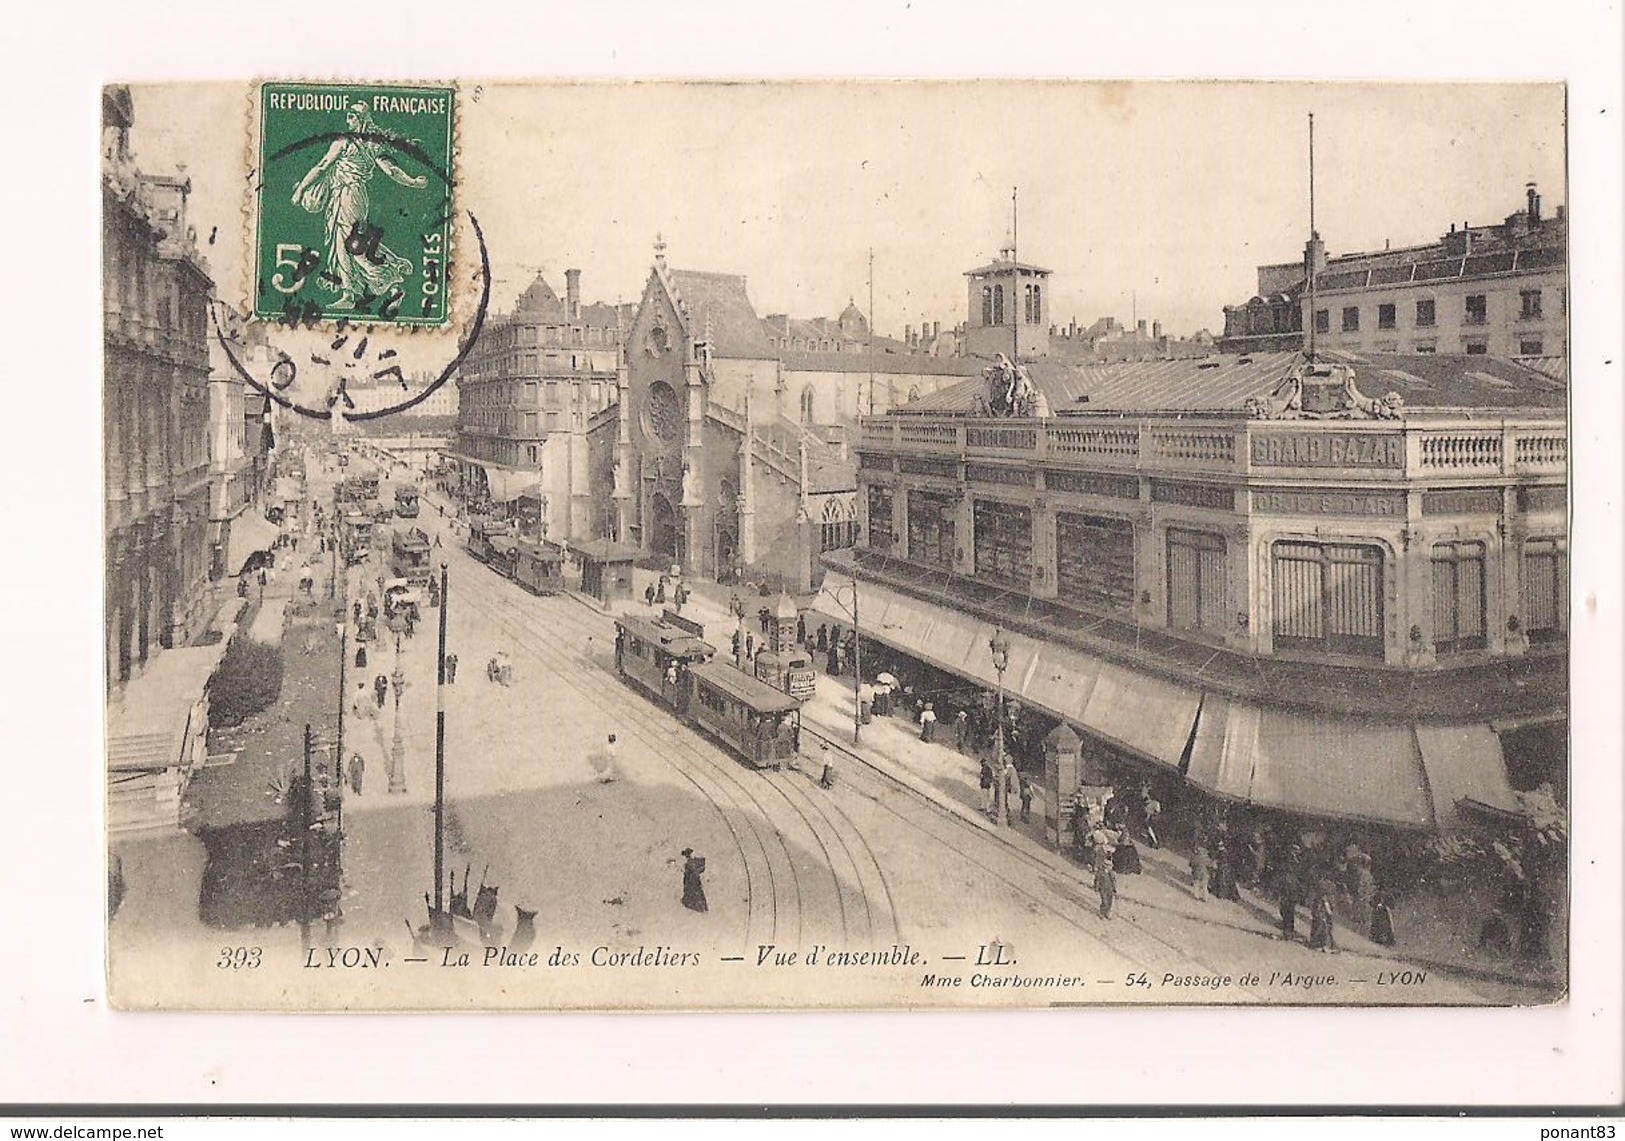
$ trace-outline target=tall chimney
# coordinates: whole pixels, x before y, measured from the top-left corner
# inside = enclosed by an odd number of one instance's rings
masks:
[[[940,337],[940,321],[938,320],[932,322],[932,338],[934,340]]]
[[[1138,335],[1142,337],[1146,335],[1147,327],[1147,321],[1144,319],[1139,319],[1136,323],[1136,331]]]
[[[904,341],[906,346],[912,347],[914,343],[914,331],[912,325],[906,324]]]
[[[580,315],[580,287],[581,269],[566,269],[566,287],[567,319],[571,321],[578,320]]]
[[[1540,197],[1537,191],[1537,184],[1532,181],[1526,184],[1526,192],[1528,221],[1532,227],[1540,222]]]
[[[1152,337],[1160,340],[1163,334],[1161,321],[1153,321],[1152,328]]]

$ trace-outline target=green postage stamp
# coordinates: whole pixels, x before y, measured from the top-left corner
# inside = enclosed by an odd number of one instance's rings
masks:
[[[411,326],[443,326],[449,319],[448,273],[454,214],[455,89],[446,87],[352,84],[266,83],[259,89],[257,174],[252,182],[255,201],[253,315],[262,319],[308,324],[328,320]]]

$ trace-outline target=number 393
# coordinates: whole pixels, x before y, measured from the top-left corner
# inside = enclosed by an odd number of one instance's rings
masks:
[[[216,965],[217,969],[254,969],[261,966],[261,947],[240,947],[222,947]]]

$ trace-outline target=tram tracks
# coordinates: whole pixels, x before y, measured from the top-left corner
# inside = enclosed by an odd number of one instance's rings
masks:
[[[743,778],[736,760],[713,756],[685,733],[661,734],[644,721],[632,720],[630,730],[720,811],[733,838],[745,870],[749,907],[746,946],[765,943],[799,945],[803,942],[804,904],[817,901],[821,893],[832,895],[843,943],[895,941],[896,925],[884,872],[845,814],[832,816],[795,773],[762,774],[768,779]],[[543,662],[562,682],[603,712],[619,715],[626,692],[610,672],[569,645],[569,632],[596,638],[604,633],[564,606],[523,606],[523,599],[503,597],[513,584],[493,575],[468,594],[513,641],[516,650]],[[796,820],[828,870],[829,887],[808,881],[784,835],[773,825],[774,815],[759,789],[771,789]],[[870,894],[884,898],[884,907],[877,906]],[[648,702],[649,711],[658,715],[659,706]]]
[[[959,838],[977,837],[982,844],[999,844],[999,858],[1040,872],[1051,891],[1067,901],[1074,909],[1087,911],[1089,905],[1080,888],[1060,879],[1064,872],[1026,852],[993,839],[953,813],[922,798],[900,780],[874,767],[866,758],[824,732],[804,726],[803,731],[855,763],[850,769],[869,787],[859,792],[883,811],[978,868],[1010,890],[1082,934],[1133,962],[1137,971],[1189,974],[1193,967],[1215,974],[1235,973],[1230,968],[1206,962],[1199,953],[1158,936],[1138,923],[1113,923],[1108,937],[1107,920],[1084,921],[1076,912],[1056,905],[1054,900],[1034,890],[1032,884],[993,867],[994,861],[955,842]],[[879,790],[903,795],[907,803],[928,809],[924,817],[939,826],[929,827],[917,816],[898,811]],[[1254,990],[1239,988],[1262,1000],[1265,996]],[[1119,911],[1128,901],[1119,896]]]
[[[833,799],[812,793],[807,785],[814,774],[795,769],[788,771],[765,770],[745,774],[745,783],[754,788],[758,783],[779,793],[789,809],[801,820],[823,856],[836,892],[843,938],[850,944],[859,939],[881,947],[900,940],[894,901],[882,867],[861,831]],[[589,623],[588,613],[568,607],[556,616],[576,630],[592,637],[603,632]],[[727,769],[737,776],[741,765],[730,756]],[[857,923],[861,908],[862,923]],[[760,800],[748,793],[757,804]]]

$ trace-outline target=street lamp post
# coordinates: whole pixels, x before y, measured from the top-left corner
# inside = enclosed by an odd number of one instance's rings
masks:
[[[854,640],[854,703],[853,740],[855,745],[860,742],[862,718],[861,704],[859,691],[862,687],[860,614],[857,582],[854,577],[846,586],[837,587],[834,592],[826,588],[820,592],[827,595],[852,619]],[[841,590],[851,590],[852,604],[849,610],[841,600],[839,595]]]
[[[405,675],[398,662],[391,675],[391,680],[394,696],[394,724],[391,751],[390,778],[389,789],[390,793],[405,793],[407,789],[406,781],[404,748],[401,732],[401,719],[400,708],[401,698],[406,685]]]
[[[1004,689],[1003,678],[1009,659],[1010,646],[1000,627],[995,630],[989,644],[997,679],[996,723],[994,770],[995,809],[994,823],[999,824],[1003,818],[1007,793],[1004,787],[1003,773],[1005,745],[1004,739],[1005,727]]]
[[[344,712],[347,690],[347,622],[341,607],[335,626],[339,637],[340,659],[340,670],[338,691],[336,744],[334,758],[334,786],[339,794],[338,827],[341,834],[343,827],[343,807],[345,775],[344,728]]]

